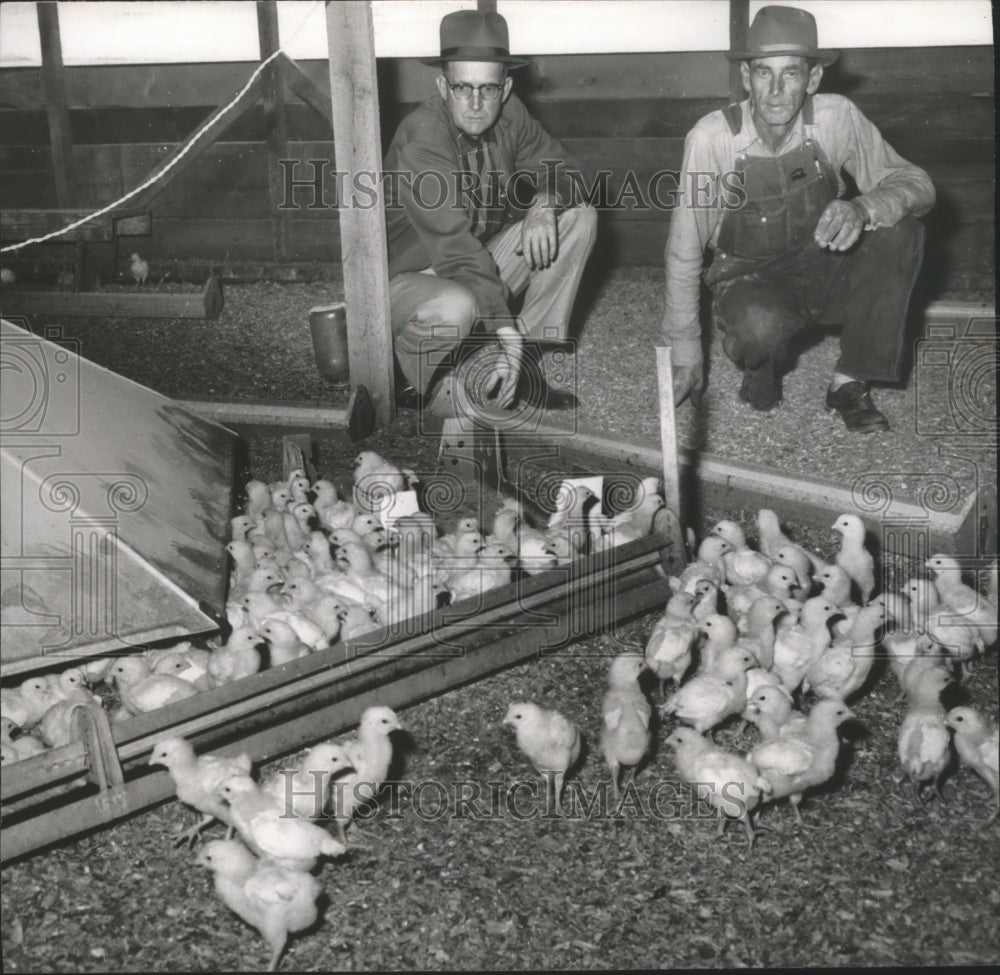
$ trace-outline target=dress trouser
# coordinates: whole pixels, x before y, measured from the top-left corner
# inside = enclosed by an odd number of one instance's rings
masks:
[[[562,341],[566,338],[570,316],[585,264],[596,239],[597,211],[589,204],[565,210],[558,218],[558,250],[556,259],[545,269],[531,270],[520,253],[522,222],[512,223],[488,242],[487,247],[510,294],[515,296],[526,290],[519,321],[528,338],[543,341]],[[437,277],[430,268],[424,271],[396,274],[390,281],[391,322],[396,359],[403,374],[419,393],[426,393],[434,374],[449,354],[470,332],[479,317],[477,302],[469,290],[455,281]]]
[[[919,221],[908,215],[892,226],[863,232],[858,242],[847,252],[832,252],[811,241],[775,258],[757,262],[717,254],[708,274],[715,319],[724,335],[723,346],[731,360],[748,369],[756,369],[770,359],[779,375],[788,360],[790,339],[811,325],[837,325],[842,327],[837,371],[861,380],[896,381],[900,379],[908,304],[922,261],[925,232]]]

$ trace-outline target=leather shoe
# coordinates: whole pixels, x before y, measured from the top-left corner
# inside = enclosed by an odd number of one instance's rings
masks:
[[[419,412],[424,408],[424,397],[419,394],[414,386],[407,384],[397,391],[395,401],[397,409],[411,410]]]
[[[772,360],[768,360],[757,368],[745,370],[742,384],[739,393],[739,398],[743,401],[749,403],[754,410],[765,412],[771,410],[782,401],[782,382]]]
[[[536,343],[526,343],[517,389],[517,404],[547,411],[556,411],[575,410],[580,406],[577,396],[569,391],[553,387],[546,380],[541,348]]]
[[[889,420],[874,406],[866,383],[855,380],[843,384],[835,390],[827,389],[825,406],[828,411],[835,411],[840,415],[849,431],[866,433],[879,429],[889,429]]]

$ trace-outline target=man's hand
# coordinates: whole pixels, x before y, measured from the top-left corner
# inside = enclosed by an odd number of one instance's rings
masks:
[[[816,243],[821,247],[827,247],[834,251],[844,251],[851,247],[860,236],[868,220],[867,213],[862,205],[853,201],[843,200],[835,200],[830,202],[819,219],[814,236]]]
[[[496,405],[502,408],[509,408],[513,403],[520,373],[523,350],[523,336],[516,328],[509,326],[501,326],[495,331],[500,344],[493,371],[484,385],[484,395],[490,396],[499,383],[499,388],[495,396]]]
[[[534,270],[547,268],[556,259],[558,248],[558,237],[556,209],[546,201],[536,201],[529,210],[522,222],[521,253],[528,266]]]
[[[705,387],[703,353],[700,336],[695,338],[675,338],[670,340],[672,368],[674,402],[677,407],[689,396],[695,409],[700,409],[702,396]]]

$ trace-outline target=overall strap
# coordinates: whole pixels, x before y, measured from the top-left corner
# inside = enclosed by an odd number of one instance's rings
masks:
[[[804,125],[815,125],[814,116],[814,112],[813,95],[807,95],[802,110],[802,118]]]
[[[734,136],[740,133],[742,126],[742,109],[740,103],[732,103],[723,109],[724,116],[731,131]]]

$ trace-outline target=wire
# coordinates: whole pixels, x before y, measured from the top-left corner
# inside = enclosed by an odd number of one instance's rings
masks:
[[[239,92],[217,113],[213,114],[187,142],[176,156],[161,170],[114,202],[103,207],[77,220],[62,228],[39,237],[29,239],[0,248],[0,253],[15,251],[31,245],[39,244],[63,235],[92,220],[116,209],[133,197],[158,182],[185,156],[207,129],[213,125],[237,104],[266,66],[281,54],[311,18],[313,11],[325,1],[317,0],[298,26],[281,46],[258,65]]]

